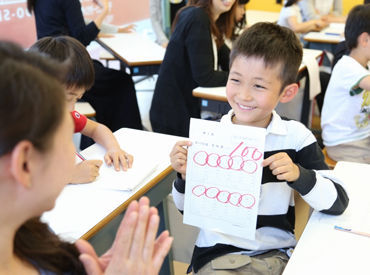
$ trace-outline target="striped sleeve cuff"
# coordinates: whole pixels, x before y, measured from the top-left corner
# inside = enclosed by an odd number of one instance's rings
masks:
[[[316,175],[314,171],[309,169],[306,169],[301,166],[297,164],[298,168],[299,168],[300,174],[299,178],[296,181],[292,182],[288,182],[289,186],[299,192],[303,196],[309,193],[315,185],[316,181]]]
[[[181,174],[177,173],[177,176],[174,182],[174,186],[177,192],[184,194],[185,192],[185,181],[182,179]]]

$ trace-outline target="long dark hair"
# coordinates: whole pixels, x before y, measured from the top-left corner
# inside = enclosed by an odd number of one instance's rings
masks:
[[[30,13],[32,13],[34,11],[35,5],[37,0],[27,0],[27,8]]]
[[[235,25],[233,31],[231,39],[232,40],[234,41],[239,35],[236,31],[243,30],[246,26],[247,25],[246,14],[244,13],[243,17],[239,21],[235,21]],[[250,0],[238,0],[237,3],[238,1],[237,5],[244,5],[248,4]]]
[[[219,49],[224,43],[224,37],[231,39],[233,32],[235,24],[235,17],[236,1],[228,12],[222,13],[216,21],[212,20],[212,15],[211,10],[212,0],[188,0],[187,5],[183,8],[178,11],[173,23],[172,28],[172,32],[176,25],[178,20],[178,16],[180,15],[183,10],[190,6],[193,6],[203,8],[208,15],[210,21],[212,34],[216,37],[216,44]]]
[[[0,149],[0,156],[7,154],[22,140],[29,140],[39,152],[47,152],[51,145],[54,136],[63,119],[66,108],[64,91],[60,81],[65,72],[62,66],[35,53],[27,52],[13,43],[0,41]],[[27,221],[17,230],[14,240],[14,254],[23,261],[31,263],[38,269],[44,269],[59,274],[70,272],[77,274],[84,274],[84,269],[78,258],[79,252],[73,244],[61,241],[58,237],[49,230],[47,225],[41,222],[39,218],[34,218]]]

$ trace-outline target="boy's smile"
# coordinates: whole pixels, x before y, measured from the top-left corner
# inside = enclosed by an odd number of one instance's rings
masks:
[[[226,88],[226,92],[228,101],[234,111],[235,115],[233,123],[266,128],[270,122],[273,108],[274,109],[285,92],[280,94],[282,83],[280,79],[280,65],[273,67],[266,67],[263,59],[256,57],[237,56],[234,61],[231,68]]]

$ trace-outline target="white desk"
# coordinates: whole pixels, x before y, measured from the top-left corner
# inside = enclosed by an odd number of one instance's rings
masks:
[[[165,52],[165,49],[154,42],[147,37],[138,33],[119,33],[113,35],[113,37],[97,39],[97,42],[115,57],[131,70],[131,74],[136,75],[153,74],[157,72],[159,67],[163,60]]]
[[[269,22],[273,23],[278,21],[280,12],[272,12],[257,10],[251,10],[247,9],[246,12],[246,19],[249,26],[259,22]]]
[[[344,183],[350,200],[349,205],[345,212],[339,216],[331,216],[314,211],[307,225],[283,274],[286,275],[324,275],[333,274],[338,275],[357,274],[355,275],[369,274],[370,238],[336,230],[334,229],[334,225],[340,226],[366,232],[370,232],[370,205],[369,201],[370,189],[370,180],[369,175],[370,169],[370,165],[347,162],[338,162],[334,170],[336,174]]]
[[[344,32],[345,24],[343,23],[331,23],[328,27],[324,29],[319,32],[310,32],[305,35],[304,35],[303,39],[308,42],[313,43],[337,44],[342,41],[344,40]]]
[[[87,117],[94,117],[96,114],[95,109],[87,102],[76,102],[75,106],[75,110],[80,113],[86,116]]]
[[[167,209],[163,206],[162,202],[172,190],[172,183],[176,175],[170,165],[169,153],[176,141],[183,139],[179,137],[155,133],[124,128],[119,130],[114,133],[122,147],[137,158],[149,155],[156,160],[152,167],[156,167],[155,172],[151,175],[133,191],[127,191],[109,190],[95,187],[89,184],[71,185],[67,185],[58,198],[54,209],[46,213],[42,216],[42,220],[49,224],[50,228],[59,236],[65,240],[74,241],[80,238],[88,239],[95,248],[99,255],[111,246],[116,232],[124,211],[132,200],[138,199],[144,195],[148,196],[151,200],[151,204],[157,207],[161,217],[160,226],[161,231],[168,228],[166,223]],[[97,151],[102,149],[99,145],[95,144],[80,152],[87,159]],[[161,274],[169,274],[171,269],[172,261],[166,258],[166,263],[163,264]],[[124,172],[117,172],[122,174],[122,182],[125,179]]]
[[[213,87],[209,88],[203,87],[198,87],[193,90],[193,96],[208,100],[223,102],[227,102],[226,91],[226,87]],[[306,84],[303,97],[302,105],[301,118],[301,122],[308,126],[309,121],[310,105],[310,98],[309,94],[310,92],[308,82],[306,80]],[[305,57],[310,57],[318,59],[322,56],[323,52],[320,50],[307,49],[303,49],[303,53]],[[306,68],[306,64],[302,63],[299,69],[298,79],[302,79],[303,77],[308,75]]]
[[[181,138],[173,136],[160,134],[156,133],[123,128],[114,133],[122,147],[136,157],[140,157],[147,154],[156,156],[157,163],[153,163],[153,167],[159,164],[155,172],[150,176],[146,182],[142,184],[134,191],[125,191],[109,190],[98,188],[94,188],[87,184],[67,185],[58,198],[54,209],[44,214],[41,218],[48,223],[53,231],[61,237],[68,240],[74,241],[80,238],[87,239],[93,235],[102,227],[126,208],[130,201],[141,196],[172,172],[170,165],[169,153],[174,143]],[[102,146],[95,144],[80,152],[86,159]],[[122,180],[125,181],[124,172],[118,172],[122,174]]]

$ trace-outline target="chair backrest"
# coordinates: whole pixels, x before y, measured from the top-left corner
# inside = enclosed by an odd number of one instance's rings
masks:
[[[327,153],[327,151],[325,147],[322,150],[322,151],[324,155],[326,164],[327,164],[330,169],[334,169],[335,166],[337,162],[329,157]]]

